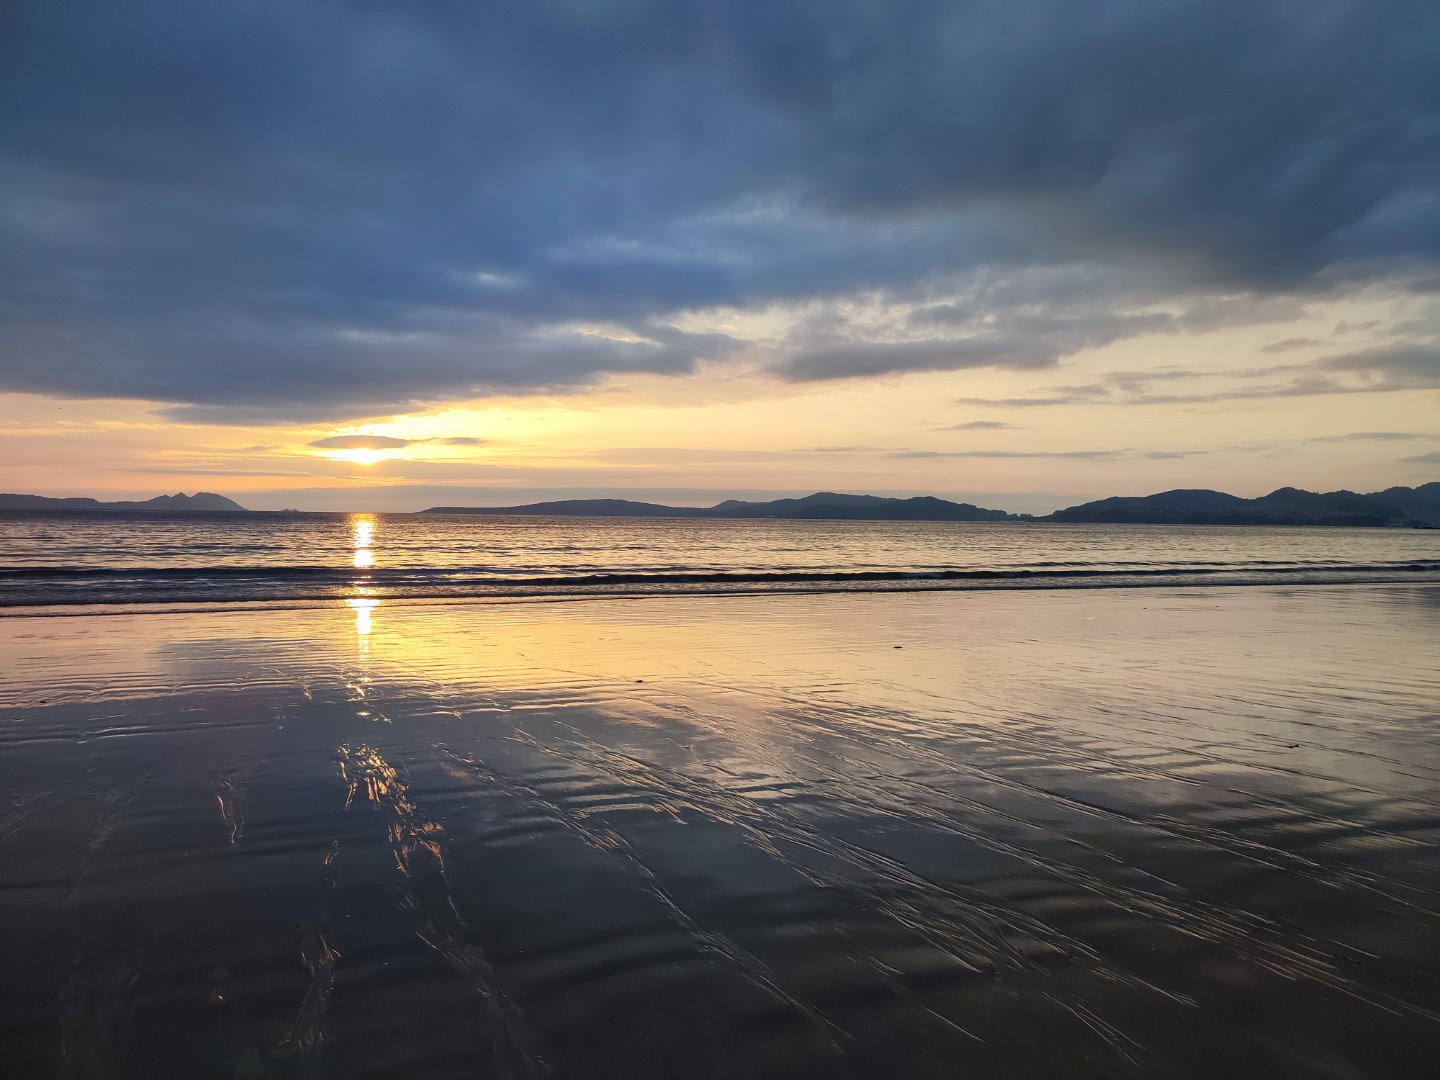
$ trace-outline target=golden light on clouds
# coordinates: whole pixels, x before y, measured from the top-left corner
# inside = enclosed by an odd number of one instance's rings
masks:
[[[1388,295],[1311,301],[1292,316],[1242,326],[1200,326],[1139,334],[1079,351],[1033,370],[984,367],[795,383],[775,378],[748,353],[730,365],[707,365],[684,378],[640,371],[614,376],[580,392],[444,401],[412,412],[315,427],[278,422],[242,427],[158,422],[156,403],[91,402],[0,394],[0,447],[10,488],[42,494],[144,499],[172,490],[217,490],[254,509],[417,510],[436,505],[500,505],[564,498],[614,497],[703,506],[731,497],[772,497],[830,490],[893,494],[934,494],[1009,510],[1043,512],[1097,497],[1207,486],[1251,497],[1282,486],[1365,491],[1435,479],[1437,393],[1397,373],[1391,386],[1375,373],[1340,371],[1333,358],[1375,346],[1380,327],[1415,316],[1414,302]],[[780,349],[787,320],[802,322],[806,309],[750,315],[718,310],[679,319],[687,333],[733,332]],[[868,333],[896,335],[909,313],[857,302],[840,313]],[[356,545],[351,560],[358,571],[374,564],[369,545]],[[97,432],[102,432],[105,468],[96,468]]]

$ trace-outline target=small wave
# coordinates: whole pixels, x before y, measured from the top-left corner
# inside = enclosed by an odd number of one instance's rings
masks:
[[[1035,565],[1019,567],[846,570],[718,570],[710,568],[605,571],[582,573],[493,567],[364,569],[314,566],[289,567],[199,566],[182,568],[53,566],[0,570],[0,608],[196,602],[215,603],[343,598],[358,595],[384,599],[448,598],[523,595],[606,595],[620,593],[759,592],[997,588],[1065,588],[1181,585],[1332,584],[1418,580],[1427,575],[1440,576],[1440,561],[1398,563],[1178,565],[1140,567]]]
[[[1087,577],[1122,574],[1128,576],[1252,572],[1268,574],[1292,574],[1322,572],[1367,573],[1440,571],[1440,561],[1417,561],[1354,564],[1338,563],[1285,563],[1262,561],[1233,563],[1177,563],[1158,566],[1037,563],[1018,567],[879,569],[800,569],[792,568],[725,570],[709,568],[646,568],[580,573],[491,566],[457,567],[357,568],[328,566],[262,566],[126,567],[48,566],[0,569],[0,580],[50,580],[197,579],[213,578],[269,580],[384,581],[486,579],[513,584],[600,584],[838,580],[901,580],[920,577],[953,580],[1011,577]]]

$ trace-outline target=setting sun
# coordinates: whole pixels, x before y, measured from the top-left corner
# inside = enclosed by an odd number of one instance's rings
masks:
[[[388,454],[384,451],[373,449],[350,449],[333,452],[327,455],[331,460],[348,462],[367,466],[375,464],[387,458]]]

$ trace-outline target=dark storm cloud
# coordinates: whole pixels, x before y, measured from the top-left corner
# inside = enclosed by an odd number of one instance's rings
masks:
[[[1440,248],[1440,8],[1428,0],[1170,0],[1076,4],[1066,0],[919,0],[777,4],[770,0],[512,1],[470,5],[330,0],[132,4],[11,0],[0,18],[0,389],[171,401],[173,417],[198,421],[341,417],[463,395],[580,389],[613,371],[682,374],[734,352],[736,343],[666,327],[675,313],[715,305],[747,307],[874,289],[918,297],[935,275],[1062,264],[1148,261],[1227,299],[1180,317],[1183,329],[1280,316],[1299,302],[1282,296],[1431,260]],[[811,344],[782,360],[779,374],[796,382],[965,366],[1040,367],[1083,346],[1160,328],[1119,308],[1084,323],[1007,325],[981,343]],[[576,333],[591,322],[620,328],[614,339]]]

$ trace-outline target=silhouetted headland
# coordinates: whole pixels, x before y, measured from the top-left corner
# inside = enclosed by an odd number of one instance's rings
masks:
[[[1208,489],[1177,489],[1143,497],[1115,497],[1078,505],[1039,518],[930,497],[899,498],[820,492],[805,497],[759,502],[727,500],[710,507],[680,507],[618,499],[563,500],[512,506],[483,507],[439,506],[421,512],[429,514],[655,517],[961,521],[1039,521],[1112,524],[1307,525],[1386,527],[1440,525],[1440,482],[1413,487],[1394,487],[1370,495],[1343,491],[1315,493],[1287,487],[1251,500]]]
[[[979,521],[996,520],[1024,520],[1024,516],[926,496],[905,499],[821,492],[801,498],[789,498],[763,502],[724,501],[712,507],[679,507],[617,499],[566,500],[505,507],[433,507],[422,513],[444,514],[734,518],[782,518],[803,519]]]
[[[1124,524],[1415,527],[1440,526],[1440,481],[1413,487],[1393,487],[1366,495],[1345,490],[1318,493],[1287,486],[1252,500],[1209,489],[1175,489],[1141,497],[1113,497],[1072,506],[1045,516],[1018,514],[930,496],[903,498],[823,492],[803,497],[756,502],[730,499],[709,507],[687,507],[621,499],[573,499],[508,506],[437,506],[419,512],[436,515],[662,517],[676,518],[909,521],[987,521]],[[83,497],[59,498],[25,494],[0,494],[0,510],[46,510],[195,512],[246,511],[245,507],[216,492],[164,495],[141,501],[104,501]]]
[[[1430,483],[1413,488],[1393,487],[1377,493],[1359,494],[1344,490],[1318,494],[1286,486],[1260,498],[1246,499],[1216,491],[1177,489],[1139,498],[1109,498],[1057,511],[1046,519],[1059,522],[1236,525],[1311,525],[1389,527],[1440,524],[1440,483]]]
[[[198,492],[192,496],[181,493],[162,495],[143,501],[118,501],[106,502],[87,497],[55,498],[25,494],[0,494],[0,510],[32,510],[140,511],[189,512],[246,511],[245,507],[226,497],[212,492]]]

